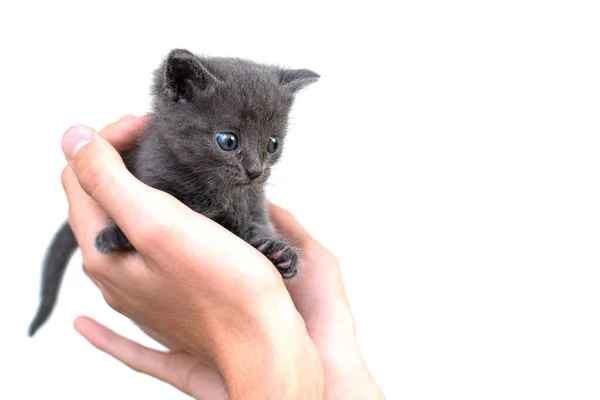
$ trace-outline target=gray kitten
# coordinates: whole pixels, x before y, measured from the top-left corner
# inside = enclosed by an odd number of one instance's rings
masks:
[[[284,145],[288,116],[297,91],[318,80],[319,75],[307,69],[284,69],[235,58],[205,57],[197,56],[186,50],[176,49],[171,52],[155,73],[153,89],[154,109],[143,133],[135,146],[122,154],[126,167],[142,182],[171,194],[192,209],[217,222],[262,252],[274,265],[285,280],[294,277],[298,271],[298,256],[295,250],[278,235],[271,223],[267,214],[264,187],[272,166],[279,160]],[[55,236],[48,250],[43,266],[41,301],[36,316],[28,329],[31,337],[48,318],[55,305],[59,289],[68,261],[78,246],[70,226],[65,222]],[[130,242],[115,223],[111,222],[96,238],[95,247],[102,253],[134,250]]]

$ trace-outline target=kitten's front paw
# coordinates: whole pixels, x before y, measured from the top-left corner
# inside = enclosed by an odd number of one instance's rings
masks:
[[[133,247],[125,235],[116,224],[111,224],[97,235],[95,242],[95,246],[98,251],[105,254],[113,252],[133,250]]]
[[[296,276],[298,272],[298,253],[289,244],[284,241],[262,238],[264,239],[258,239],[252,242],[252,245],[260,251],[270,260],[281,274],[284,279],[290,279]]]

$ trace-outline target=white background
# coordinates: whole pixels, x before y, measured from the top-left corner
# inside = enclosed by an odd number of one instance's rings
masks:
[[[154,6],[138,3],[52,1],[1,3],[0,8],[0,172],[1,176],[0,399],[141,399],[185,398],[167,385],[132,371],[93,348],[71,328],[74,317],[87,313],[129,337],[151,344],[129,321],[112,311],[82,272],[78,255],[70,265],[56,312],[33,340],[25,332],[37,305],[41,260],[47,243],[68,212],[59,177],[64,162],[60,146],[61,135],[71,124],[82,123],[98,128],[124,114],[148,111],[150,74],[170,48],[181,47],[210,55],[236,56],[318,71],[323,80],[299,94],[286,153],[269,189],[272,198],[295,212],[312,232],[339,256],[357,320],[361,346],[369,365],[390,399],[600,399],[600,46],[599,11],[594,1],[454,1],[282,2],[170,1]]]

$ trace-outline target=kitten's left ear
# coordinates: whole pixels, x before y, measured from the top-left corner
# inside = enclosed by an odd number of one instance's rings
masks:
[[[170,52],[165,62],[164,77],[164,88],[168,98],[173,101],[183,100],[192,101],[196,95],[219,83],[219,81],[202,63],[199,57],[188,51],[183,49],[175,49]]]
[[[296,92],[305,87],[317,81],[320,77],[320,75],[310,70],[306,69],[288,69],[280,71],[280,81],[283,86],[289,89],[293,92]]]

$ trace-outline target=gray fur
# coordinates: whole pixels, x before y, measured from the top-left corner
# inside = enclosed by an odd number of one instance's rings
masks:
[[[169,193],[194,210],[217,222],[261,251],[275,266],[285,279],[293,278],[298,272],[298,255],[292,247],[280,238],[268,218],[264,190],[271,168],[280,158],[284,146],[289,113],[297,91],[318,80],[319,75],[307,69],[284,69],[237,58],[205,57],[195,55],[186,50],[177,49],[170,52],[156,72],[153,87],[153,110],[145,131],[132,149],[122,153],[126,166],[138,179],[151,186]],[[29,329],[30,336],[47,320],[54,307],[59,287],[70,255],[77,245],[74,240],[65,240],[74,237],[66,222],[53,240],[44,263],[41,303],[36,316]],[[96,247],[100,252],[129,251],[134,250],[122,231],[113,222],[96,237]],[[219,132],[231,132],[237,134],[238,146],[234,151],[223,151],[214,139]],[[279,150],[274,153],[267,152],[267,144],[271,135],[279,139]]]

